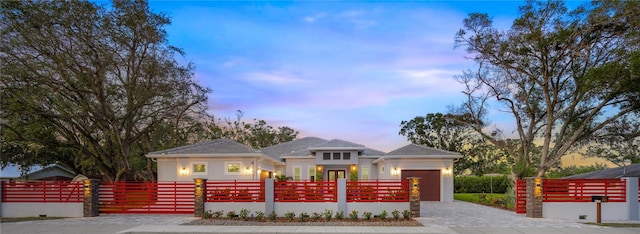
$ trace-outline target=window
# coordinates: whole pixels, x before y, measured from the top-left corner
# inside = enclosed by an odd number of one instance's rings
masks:
[[[195,175],[207,175],[207,163],[205,162],[192,162],[191,165],[192,174]]]
[[[333,160],[340,160],[340,153],[333,153]]]
[[[362,166],[361,169],[361,179],[364,180],[368,180],[369,178],[369,167],[365,166]]]
[[[239,162],[225,162],[225,175],[240,175],[241,173],[241,163]]]
[[[351,158],[351,152],[343,152],[343,160],[350,160]]]
[[[323,153],[323,160],[330,160],[331,158],[331,153]]]
[[[294,181],[300,181],[301,177],[301,168],[299,167],[294,167]]]
[[[309,181],[315,181],[316,177],[316,171],[315,166],[309,166],[308,169],[308,177]]]

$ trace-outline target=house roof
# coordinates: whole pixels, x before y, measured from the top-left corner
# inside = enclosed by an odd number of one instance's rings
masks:
[[[342,140],[337,139],[333,139],[324,143],[310,147],[309,146],[309,150],[313,151],[331,149],[329,150],[340,149],[349,149],[362,151],[366,148],[362,145]]]
[[[310,155],[309,147],[322,144],[327,142],[327,140],[321,138],[313,137],[306,137],[294,140],[267,147],[260,149],[261,153],[274,159],[279,160],[281,156],[305,156]]]
[[[460,158],[463,156],[456,152],[447,151],[421,145],[414,144],[410,144],[390,152],[384,156],[428,156],[432,157],[437,156],[437,158]]]
[[[234,154],[257,155],[259,154],[259,152],[240,143],[227,139],[218,139],[210,141],[199,143],[178,147],[149,153],[147,157],[157,158],[155,157],[167,157],[187,155],[215,155]]]
[[[563,178],[578,179],[595,179],[610,178],[633,177],[640,177],[640,164],[632,164],[624,167],[610,168],[592,172],[580,174],[569,176]]]

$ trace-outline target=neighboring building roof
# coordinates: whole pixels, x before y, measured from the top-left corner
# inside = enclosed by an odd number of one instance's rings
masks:
[[[453,158],[460,158],[463,156],[456,152],[447,151],[421,145],[413,144],[408,145],[400,148],[390,152],[384,156],[437,156],[437,158],[442,158],[443,156]]]
[[[305,156],[310,155],[309,147],[310,147],[328,142],[327,140],[315,137],[307,137],[298,139],[263,148],[259,150],[263,154],[277,160],[281,160],[280,157],[283,156]]]
[[[146,157],[160,157],[188,155],[199,155],[234,154],[259,154],[259,152],[242,144],[232,140],[226,139],[217,139],[211,141],[193,144],[169,149],[149,153]]]
[[[575,179],[597,179],[610,178],[633,177],[640,177],[640,164],[632,164],[624,167],[610,168],[592,172],[574,175],[562,178]]]
[[[38,180],[50,178],[73,178],[77,175],[71,170],[58,164],[52,164],[45,166],[35,165],[31,167],[23,175],[19,165],[13,164],[9,164],[4,168],[0,172],[0,178],[5,179],[15,179]]]

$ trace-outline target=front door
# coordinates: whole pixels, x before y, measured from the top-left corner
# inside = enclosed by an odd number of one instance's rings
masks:
[[[338,180],[336,179],[344,179],[345,177],[346,171],[344,170],[328,170],[328,176],[329,180],[327,181],[334,182]]]

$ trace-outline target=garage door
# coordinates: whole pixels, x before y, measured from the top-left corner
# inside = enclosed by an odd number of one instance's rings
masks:
[[[401,173],[402,179],[404,180],[409,177],[421,177],[420,184],[420,201],[440,201],[440,170],[402,170]]]

